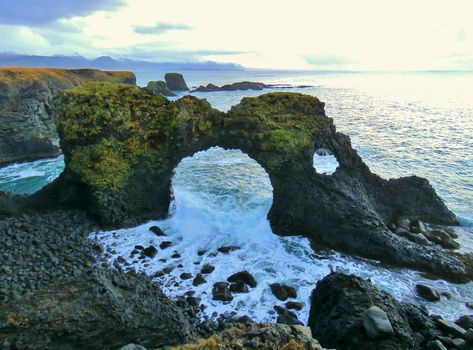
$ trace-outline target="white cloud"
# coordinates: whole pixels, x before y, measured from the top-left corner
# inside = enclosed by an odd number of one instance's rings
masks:
[[[165,56],[168,61],[175,52],[177,60],[185,58],[187,53],[192,52],[191,58],[209,59],[222,62],[235,62],[251,67],[317,69],[362,69],[385,70],[436,69],[473,69],[473,22],[471,18],[473,3],[469,0],[444,1],[370,0],[347,1],[295,0],[288,2],[241,0],[237,2],[209,0],[185,1],[129,0],[127,6],[111,12],[100,11],[88,16],[61,20],[61,24],[81,29],[80,33],[55,30],[53,26],[36,30],[42,38],[35,47],[30,39],[28,47],[35,51],[50,50],[47,43],[54,41],[55,53],[62,54],[77,52],[87,55],[101,55],[105,54],[137,56],[160,60]],[[183,30],[160,30],[156,34],[137,33],[136,28],[152,28],[164,22],[167,29],[187,29]],[[5,38],[0,38],[1,47],[5,47]],[[9,31],[19,30],[10,26]]]

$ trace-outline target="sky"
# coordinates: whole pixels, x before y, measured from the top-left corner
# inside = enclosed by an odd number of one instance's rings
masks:
[[[408,0],[356,0],[294,0],[290,1],[268,0],[86,0],[0,0],[0,52],[42,55],[66,55],[79,54],[90,58],[105,55],[157,61],[193,62],[200,61],[231,62],[254,68],[333,70],[473,70],[473,0]]]

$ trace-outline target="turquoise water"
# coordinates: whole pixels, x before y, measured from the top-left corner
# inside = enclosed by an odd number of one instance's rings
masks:
[[[173,205],[173,216],[166,220],[148,223],[131,229],[92,234],[105,245],[117,251],[110,259],[122,254],[126,259],[135,244],[160,244],[159,239],[148,232],[148,226],[157,225],[166,230],[175,246],[159,252],[160,256],[168,259],[166,263],[154,261],[149,265],[133,264],[135,268],[151,274],[169,265],[176,269],[160,281],[167,293],[176,296],[192,288],[208,306],[206,313],[238,311],[261,321],[274,321],[275,317],[269,313],[276,301],[269,291],[268,284],[281,280],[298,287],[299,300],[306,302],[316,282],[329,272],[331,266],[372,279],[380,287],[394,294],[400,299],[424,304],[433,312],[452,318],[468,312],[463,303],[473,299],[473,284],[455,285],[440,281],[426,281],[416,272],[405,269],[384,269],[375,262],[358,260],[335,253],[315,254],[304,237],[278,237],[271,232],[266,216],[272,202],[272,189],[266,173],[258,164],[238,150],[227,151],[215,148],[183,160],[176,169],[173,184],[176,199]],[[473,73],[325,73],[252,71],[248,72],[193,72],[183,72],[190,87],[211,82],[219,85],[243,80],[315,86],[311,88],[293,90],[317,96],[326,103],[326,114],[333,118],[339,131],[349,134],[354,146],[373,171],[386,178],[416,174],[427,178],[465,226],[459,231],[465,251],[473,250]],[[55,160],[39,161],[0,169],[0,189],[24,193],[33,192],[63,171],[62,157]],[[258,281],[258,287],[249,294],[238,295],[232,303],[225,305],[210,300],[208,286],[244,268],[250,269]],[[200,93],[195,95],[207,99],[216,109],[227,110],[244,96],[252,96],[267,92],[254,91]],[[440,303],[430,303],[417,299],[413,291],[417,281],[424,281],[452,294],[452,300],[443,299]],[[208,277],[208,284],[195,288],[178,278],[181,272],[199,272],[198,262],[215,264],[216,272]],[[230,255],[197,257],[196,252],[200,249],[214,250],[225,244],[240,245],[242,249]],[[314,160],[316,170],[327,171],[334,166],[333,159],[322,157]],[[138,84],[145,85],[148,80],[163,79],[163,71],[150,74],[138,74]],[[181,253],[182,259],[169,259],[174,249]],[[297,314],[306,321],[308,312],[307,307]],[[176,267],[181,263],[185,268]]]

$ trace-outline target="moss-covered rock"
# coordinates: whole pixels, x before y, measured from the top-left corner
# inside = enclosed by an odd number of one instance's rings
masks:
[[[66,169],[61,178],[36,195],[43,201],[59,203],[65,205],[84,208],[106,225],[115,226],[134,224],[146,220],[166,217],[172,196],[171,181],[173,170],[183,158],[213,146],[241,150],[257,161],[268,172],[273,188],[273,204],[268,216],[274,232],[284,235],[300,234],[311,238],[314,243],[352,254],[380,260],[397,265],[414,267],[454,279],[472,278],[471,269],[463,258],[437,246],[420,246],[392,233],[386,225],[401,216],[448,224],[456,223],[455,217],[446,207],[426,180],[414,177],[387,181],[371,173],[351,145],[348,137],[336,132],[332,120],[325,115],[324,104],[315,97],[296,93],[280,92],[245,98],[225,114],[212,108],[207,101],[188,96],[173,102],[133,86],[96,83],[60,94],[54,105],[62,147],[65,155]],[[313,167],[313,154],[319,148],[329,148],[341,164],[332,176],[318,174]]]
[[[112,83],[120,83],[135,84],[135,75],[130,72],[110,72],[91,69],[76,69],[72,70],[44,68],[29,68],[18,67],[14,68],[0,68],[0,164],[5,163],[35,159],[54,156],[60,152],[55,124],[49,112],[49,105],[53,98],[61,91],[79,86],[92,81],[106,81]]]

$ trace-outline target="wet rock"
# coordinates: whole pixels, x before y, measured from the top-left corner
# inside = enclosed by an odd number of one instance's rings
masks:
[[[233,282],[238,283],[240,282],[245,284],[254,289],[257,285],[257,283],[255,279],[252,274],[245,270],[234,274],[227,278],[228,283],[229,282]]]
[[[149,92],[154,95],[169,96],[176,96],[168,87],[165,81],[150,81],[145,89]]]
[[[412,222],[410,230],[415,233],[419,233],[426,232],[426,230],[427,230],[425,225],[422,221],[418,220],[414,220],[416,221]]]
[[[468,308],[473,309],[473,302],[468,302],[465,304]]]
[[[447,320],[442,319],[438,319],[437,322],[438,328],[444,332],[455,337],[459,337],[463,338],[466,334],[466,330],[454,323]]]
[[[295,288],[294,287],[279,283],[274,283],[270,285],[270,287],[272,292],[278,300],[285,301],[289,298],[297,298],[297,292]]]
[[[193,278],[193,275],[191,273],[187,273],[185,272],[181,274],[180,277],[181,279],[185,280]]]
[[[464,329],[467,330],[470,328],[473,328],[473,315],[464,315],[455,321],[455,323]]]
[[[113,270],[95,269],[88,274],[66,281],[52,284],[47,288],[31,292],[16,301],[0,305],[0,339],[7,340],[11,343],[23,342],[29,350],[52,349],[113,349],[136,341],[144,346],[151,345],[155,348],[192,341],[196,337],[195,320],[185,315],[173,301],[164,296],[159,286],[145,277]],[[21,324],[16,322],[11,320],[21,320]]]
[[[225,282],[218,282],[216,283],[215,283],[212,290],[213,300],[217,300],[224,301],[224,302],[233,300],[233,297],[231,292],[229,288],[229,283]]]
[[[208,274],[212,273],[215,269],[214,265],[206,264],[202,267],[201,272],[203,274]]]
[[[429,240],[423,235],[415,234],[403,228],[399,228],[396,230],[396,234],[407,239],[412,242],[425,246],[430,244]]]
[[[142,254],[150,258],[154,258],[156,256],[158,252],[156,248],[152,245],[150,245],[150,246],[144,249],[143,248]]]
[[[182,256],[178,253],[176,252],[172,254],[171,257],[171,258],[176,259],[182,258],[180,257]]]
[[[144,250],[144,247],[141,245],[135,245],[134,249],[139,250]]]
[[[205,278],[203,277],[201,273],[198,273],[194,279],[192,283],[193,286],[198,286],[207,282]]]
[[[399,218],[397,221],[397,227],[401,227],[407,230],[409,230],[411,225],[411,220],[410,222],[409,218]]]
[[[438,301],[442,298],[441,297],[439,292],[433,288],[427,285],[423,284],[417,284],[416,287],[416,291],[419,296],[427,300],[433,302]]]
[[[374,339],[381,338],[393,335],[394,331],[387,315],[383,310],[376,306],[372,306],[363,313],[362,318],[363,325],[366,332],[369,338]]]
[[[249,291],[249,290],[247,285],[240,281],[241,282],[231,283],[230,286],[230,291],[234,293],[248,293]]]
[[[372,285],[370,281],[351,275],[347,275],[339,273],[332,273],[316,283],[318,285],[312,293],[308,324],[311,328],[314,336],[325,348],[376,350],[408,349],[423,350],[426,343],[441,335],[434,320],[428,315],[427,309],[410,304],[398,302],[394,297]],[[367,310],[377,304],[386,315],[394,332],[393,336],[374,338],[369,337],[367,333],[363,331],[363,316]]]
[[[448,350],[439,340],[435,340],[430,342],[427,344],[427,350]]]
[[[203,256],[206,252],[206,250],[199,250],[197,253],[198,256]]]
[[[150,231],[156,235],[156,236],[161,237],[166,236],[166,235],[162,230],[162,229],[157,226],[152,226],[149,228],[149,232]]]
[[[293,301],[289,301],[285,304],[287,309],[302,310],[304,303],[300,302]]]
[[[452,341],[454,348],[459,349],[466,349],[466,341],[464,339],[460,338],[454,338]]]
[[[276,312],[280,315],[282,315],[286,314],[287,310],[283,307],[279,305],[276,305],[273,307]]]
[[[277,318],[277,322],[278,324],[295,325],[304,325],[303,322],[299,321],[297,318],[289,316],[290,315],[284,314],[283,315],[279,315]]]
[[[217,249],[217,251],[221,253],[227,254],[236,250],[242,249],[238,246],[223,246]]]
[[[473,330],[471,327],[466,333],[464,339],[465,337],[466,343],[467,341],[467,344],[473,345]]]
[[[172,91],[187,91],[189,90],[182,74],[178,73],[166,73],[165,76],[165,81],[168,88]]]
[[[160,243],[160,248],[162,249],[166,249],[174,244],[170,241],[164,241]]]

